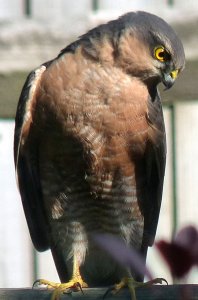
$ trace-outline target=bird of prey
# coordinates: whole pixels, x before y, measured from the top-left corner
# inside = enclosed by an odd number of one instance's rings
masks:
[[[146,261],[147,247],[152,245],[155,237],[161,203],[166,155],[166,141],[162,107],[157,87],[161,81],[167,89],[172,86],[177,76],[184,69],[185,58],[182,43],[171,27],[162,19],[152,14],[140,11],[127,13],[119,18],[92,29],[61,51],[56,58],[41,65],[28,76],[21,93],[16,115],[14,151],[17,180],[30,233],[34,246],[38,251],[51,250],[62,284],[54,284],[44,280],[39,282],[56,287],[60,292],[69,287],[79,284],[83,287],[101,286],[125,282],[127,278],[137,279],[137,274],[132,270],[125,270],[99,247],[92,238],[94,234],[110,234],[120,238],[139,252]]]

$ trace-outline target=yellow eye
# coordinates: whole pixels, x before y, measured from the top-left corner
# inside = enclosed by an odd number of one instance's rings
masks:
[[[169,59],[169,55],[167,51],[162,47],[156,47],[155,50],[154,54],[156,59],[162,62],[167,61]]]

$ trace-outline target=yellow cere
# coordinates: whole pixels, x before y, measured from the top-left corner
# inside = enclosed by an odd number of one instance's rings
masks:
[[[175,70],[170,73],[170,74],[173,79],[176,79],[178,74],[178,70]]]

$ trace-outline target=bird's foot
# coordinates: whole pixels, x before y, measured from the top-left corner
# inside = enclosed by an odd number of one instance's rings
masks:
[[[168,286],[168,282],[163,278],[156,278],[152,280],[145,282],[139,282],[135,281],[132,277],[124,277],[121,281],[121,282],[108,289],[104,296],[104,297],[110,292],[112,292],[114,294],[118,293],[122,288],[128,287],[131,295],[131,300],[136,300],[136,294],[135,289],[138,287],[143,287],[150,286],[154,284],[162,284],[164,281]]]
[[[36,284],[41,285],[45,285],[46,287],[50,289],[54,289],[53,293],[52,294],[51,300],[56,300],[60,299],[61,294],[66,293],[70,293],[74,291],[80,291],[83,293],[82,287],[83,288],[85,288],[89,286],[82,280],[81,276],[73,278],[68,282],[66,283],[59,283],[53,282],[43,279],[36,280],[33,285],[33,288]]]

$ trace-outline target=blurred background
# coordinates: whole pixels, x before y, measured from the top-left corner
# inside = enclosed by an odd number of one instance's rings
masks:
[[[0,192],[0,287],[24,287],[31,286],[33,281],[38,278],[44,278],[52,280],[59,280],[49,251],[40,254],[36,253],[32,246],[15,180],[13,157],[13,143],[14,119],[19,95],[28,72],[44,62],[56,56],[62,48],[89,29],[98,24],[117,17],[126,12],[133,10],[145,10],[156,14],[162,17],[174,27],[183,42],[187,59],[186,68],[170,91],[161,91],[163,102],[167,134],[168,154],[163,201],[156,239],[170,239],[177,230],[188,224],[198,225],[198,0],[80,0],[76,1],[64,0],[0,0]],[[149,250],[148,265],[156,276],[165,278],[171,283],[172,281],[169,270],[154,247]],[[190,283],[198,283],[198,271],[194,269],[186,280]]]

